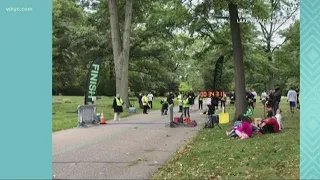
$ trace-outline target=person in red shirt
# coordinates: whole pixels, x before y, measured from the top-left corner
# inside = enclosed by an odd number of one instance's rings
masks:
[[[280,127],[276,118],[275,117],[268,114],[268,118],[264,120],[260,126],[260,133],[264,134],[271,133],[276,133],[280,131]]]

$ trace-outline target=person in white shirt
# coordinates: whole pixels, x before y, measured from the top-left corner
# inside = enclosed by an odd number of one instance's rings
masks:
[[[251,93],[253,96],[253,107],[255,108],[257,96],[258,96],[255,90],[253,88],[251,89]]]
[[[297,100],[297,93],[294,89],[293,91],[294,88],[292,88],[288,91],[287,96],[287,101],[289,102],[291,113],[294,113],[294,110],[296,106]]]
[[[261,102],[264,104],[265,103],[268,96],[266,92],[267,91],[263,91],[261,95]]]
[[[152,109],[152,107],[153,97],[154,97],[152,93],[151,92],[147,95],[148,99],[148,103],[151,109]]]
[[[282,123],[282,118],[281,111],[279,108],[276,113],[275,118],[276,118],[279,125],[279,130],[281,130],[283,128]]]

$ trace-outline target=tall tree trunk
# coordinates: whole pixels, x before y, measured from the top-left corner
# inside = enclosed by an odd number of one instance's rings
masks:
[[[236,92],[235,90],[236,98],[236,111],[235,113],[236,117],[241,114],[245,113],[246,109],[245,88],[245,80],[244,69],[243,56],[243,52],[241,40],[240,27],[239,23],[237,22],[238,16],[238,12],[237,5],[230,2],[228,6],[230,19],[230,25],[232,37],[233,50],[233,54],[235,65],[235,82]]]
[[[123,43],[121,40],[119,20],[118,13],[118,9],[116,0],[109,0],[109,7],[110,17],[111,31],[114,62],[116,78],[116,92],[121,94],[120,95],[127,106],[129,105],[128,92],[128,67],[129,59],[130,41],[131,29],[132,11],[132,7],[133,3],[132,0],[126,0],[125,16],[125,20],[123,38]]]
[[[122,45],[120,33],[119,19],[118,14],[117,0],[108,0],[109,4],[110,22],[111,27],[112,45],[113,49],[114,63],[116,78],[116,92],[118,93],[120,89],[121,75],[121,71],[122,71],[121,67],[122,61],[121,55],[122,49]]]
[[[132,12],[133,0],[126,0],[125,13],[125,19],[123,37],[123,49],[122,56],[123,60],[121,77],[122,81],[121,83],[121,87],[120,94],[122,94],[122,97],[126,105],[129,106],[128,89],[128,72],[129,64],[130,44],[131,29],[132,17]]]

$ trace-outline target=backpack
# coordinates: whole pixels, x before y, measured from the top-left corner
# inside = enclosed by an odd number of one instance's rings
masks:
[[[194,120],[190,122],[187,126],[189,127],[193,127],[197,126],[197,122]]]

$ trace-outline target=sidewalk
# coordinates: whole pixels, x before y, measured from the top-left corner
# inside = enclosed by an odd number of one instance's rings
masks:
[[[108,124],[89,128],[78,128],[57,132],[52,134],[53,154],[53,174],[56,179],[148,179],[183,145],[191,138],[204,126],[205,120],[204,116],[200,115],[199,110],[191,111],[191,120],[196,120],[199,126],[192,128],[185,127],[169,128],[164,125],[169,122],[169,116],[161,116],[159,111],[151,111],[148,115],[142,114],[134,115],[123,119],[119,122],[108,121]],[[176,107],[174,111],[174,116],[181,116]]]

